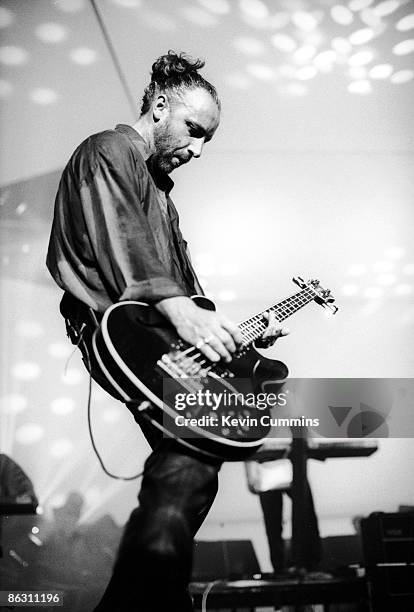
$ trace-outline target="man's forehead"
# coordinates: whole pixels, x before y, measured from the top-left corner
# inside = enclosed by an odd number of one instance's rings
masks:
[[[218,126],[220,118],[220,113],[216,103],[210,94],[205,90],[201,88],[195,89],[187,89],[179,98],[183,112],[187,120],[194,121],[207,130],[214,131]]]

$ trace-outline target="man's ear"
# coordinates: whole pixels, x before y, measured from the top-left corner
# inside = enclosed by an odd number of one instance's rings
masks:
[[[168,99],[165,94],[159,94],[154,102],[153,107],[153,118],[155,122],[157,122],[167,116],[170,108]]]

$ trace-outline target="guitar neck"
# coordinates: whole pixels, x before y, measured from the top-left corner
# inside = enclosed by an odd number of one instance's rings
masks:
[[[313,301],[315,297],[315,292],[309,287],[306,288],[265,310],[242,322],[238,326],[242,334],[244,346],[248,346],[253,342],[261,337],[267,326],[267,323],[264,315],[269,312],[273,312],[277,320],[281,322],[285,320],[309,303]]]

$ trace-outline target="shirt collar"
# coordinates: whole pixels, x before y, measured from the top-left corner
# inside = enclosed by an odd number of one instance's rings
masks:
[[[135,129],[128,125],[124,124],[119,124],[114,128],[118,132],[124,134],[130,139],[135,147],[146,162],[149,171],[154,180],[154,181],[158,188],[162,189],[168,195],[174,186],[174,182],[169,176],[169,175],[155,167],[152,155],[147,144],[140,134]]]

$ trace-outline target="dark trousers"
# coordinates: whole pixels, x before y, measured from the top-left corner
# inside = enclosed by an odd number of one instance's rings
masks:
[[[271,490],[261,493],[259,496],[264,518],[266,532],[269,546],[271,562],[275,572],[280,572],[292,563],[286,560],[285,543],[282,537],[283,521],[283,491],[279,490]],[[312,495],[309,485],[306,487],[308,497],[307,506],[309,511],[306,519],[305,530],[305,536],[306,540],[303,547],[306,552],[305,564],[307,570],[311,571],[316,569],[321,559],[321,545],[317,518],[314,507]],[[288,489],[285,493],[290,494]]]
[[[124,531],[110,582],[95,612],[190,612],[193,608],[188,589],[192,568],[193,539],[205,518],[216,496],[218,485],[218,472],[222,463],[205,461],[173,440],[166,438],[138,412],[128,405],[152,448],[152,452],[145,464],[144,473],[138,498],[140,504],[131,514]],[[84,363],[94,379],[107,391],[116,397],[101,373],[92,351],[91,343],[94,327],[86,307],[65,296],[60,307],[66,322],[69,336],[82,351]]]

